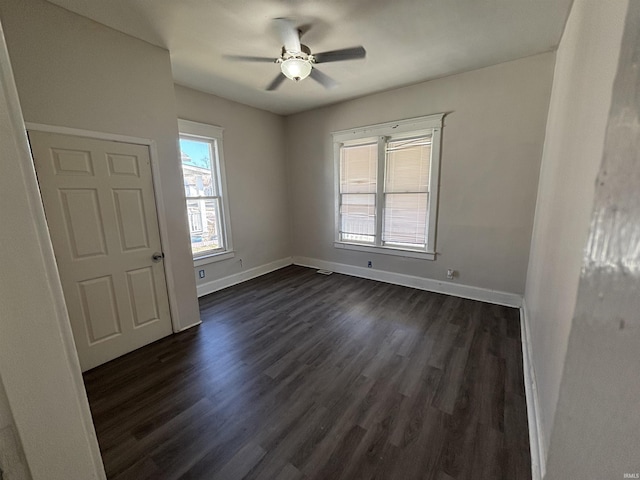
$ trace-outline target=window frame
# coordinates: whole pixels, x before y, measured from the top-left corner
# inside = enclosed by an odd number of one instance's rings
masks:
[[[181,119],[178,119],[179,139],[184,138],[210,142],[214,142],[216,155],[212,156],[213,163],[212,174],[219,188],[220,208],[222,219],[220,223],[222,237],[224,248],[200,253],[193,256],[194,267],[216,262],[235,257],[233,248],[230,217],[223,144],[223,127]],[[184,211],[188,216],[187,202],[197,197],[191,197],[184,194]],[[182,163],[180,159],[180,165],[182,173]],[[191,250],[191,241],[188,246]],[[179,141],[178,148],[180,153]]]
[[[334,159],[334,247],[343,249],[431,260],[436,260],[436,233],[440,177],[441,141],[444,113],[438,114],[332,132]],[[386,245],[382,243],[386,172],[387,165],[385,148],[387,142],[404,138],[417,137],[431,135],[431,160],[429,168],[429,184],[427,218],[427,246],[423,249],[418,249]],[[340,168],[341,147],[362,144],[376,137],[378,145],[376,191],[375,198],[376,216],[375,245],[342,240],[340,236],[341,217]]]

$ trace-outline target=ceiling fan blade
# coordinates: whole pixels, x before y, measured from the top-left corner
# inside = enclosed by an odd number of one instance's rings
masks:
[[[268,91],[272,91],[278,88],[287,77],[282,73],[281,73],[267,86],[266,90]]]
[[[336,81],[327,75],[323,73],[314,67],[311,71],[309,76],[317,82],[319,83],[327,89],[333,89],[338,85]]]
[[[323,63],[340,61],[357,59],[361,59],[366,57],[366,50],[361,46],[338,50],[330,51],[319,53],[314,54],[315,63]]]
[[[293,52],[301,52],[300,41],[300,35],[298,30],[294,23],[290,19],[284,18],[277,18],[273,20],[278,32],[281,40],[286,50]]]
[[[223,59],[224,58],[235,61],[245,61],[265,63],[275,63],[275,59],[271,57],[246,56],[242,55],[223,55]]]
[[[313,26],[311,23],[306,23],[308,24],[299,25],[297,28],[297,29],[299,33],[299,37],[302,38],[306,33],[310,31]]]

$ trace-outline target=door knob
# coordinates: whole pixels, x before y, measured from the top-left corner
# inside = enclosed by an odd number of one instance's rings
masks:
[[[164,253],[160,252],[155,252],[152,256],[152,260],[157,263],[158,262],[160,262],[164,257]]]

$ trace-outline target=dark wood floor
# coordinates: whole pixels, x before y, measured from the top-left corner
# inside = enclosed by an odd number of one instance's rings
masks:
[[[160,341],[86,373],[85,381],[105,466],[110,479],[278,479],[355,479],[512,480],[531,479],[518,310],[336,274],[327,277],[307,268],[291,266],[201,299],[203,325]]]

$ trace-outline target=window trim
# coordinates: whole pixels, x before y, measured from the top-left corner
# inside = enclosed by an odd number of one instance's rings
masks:
[[[225,249],[192,257],[195,267],[228,259],[234,257],[235,253],[233,247],[226,176],[223,142],[223,128],[218,126],[201,123],[182,119],[178,119],[179,137],[191,137],[196,139],[209,140],[215,140],[217,153],[217,161],[215,166],[221,193],[223,220],[221,223],[222,233],[224,239]],[[184,199],[186,213],[186,203],[188,198],[185,194]],[[189,247],[191,250],[191,242]]]
[[[334,247],[344,249],[432,260],[436,259],[437,220],[440,178],[441,143],[442,130],[445,113],[431,115],[332,132],[334,160]],[[429,184],[428,225],[426,250],[394,247],[381,244],[383,219],[381,213],[384,194],[384,179],[386,164],[385,158],[384,145],[389,137],[394,138],[402,137],[404,133],[408,136],[432,135],[431,156]],[[341,240],[339,235],[340,227],[340,150],[342,146],[355,145],[374,138],[378,140],[378,168],[376,200],[376,245],[363,244]]]

